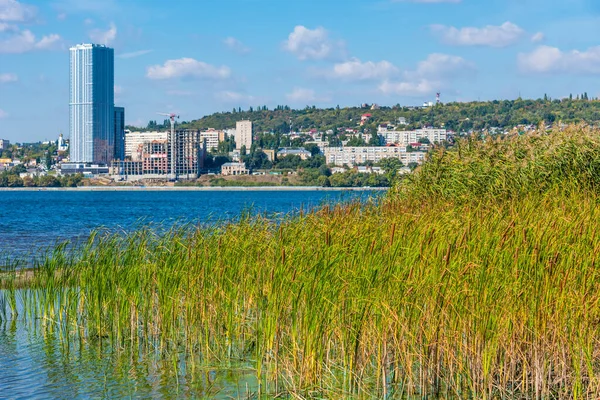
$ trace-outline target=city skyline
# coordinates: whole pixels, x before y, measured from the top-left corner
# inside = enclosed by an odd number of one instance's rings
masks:
[[[600,95],[596,89],[600,67],[600,49],[597,42],[600,5],[589,0],[548,3],[537,0],[493,0],[486,2],[470,0],[351,0],[344,3],[316,1],[290,2],[281,9],[272,0],[232,1],[204,4],[182,1],[167,7],[160,1],[97,2],[90,0],[23,1],[0,0],[0,136],[16,142],[52,139],[69,132],[67,48],[78,43],[94,42],[115,48],[115,102],[127,108],[126,124],[144,125],[162,111],[177,112],[185,121],[237,107],[289,105],[295,109],[314,104],[319,107],[354,106],[364,102],[419,105],[424,101],[434,101],[437,90],[442,92],[442,102],[543,97],[546,93],[554,99],[587,91],[592,98]],[[178,29],[164,29],[172,22]]]

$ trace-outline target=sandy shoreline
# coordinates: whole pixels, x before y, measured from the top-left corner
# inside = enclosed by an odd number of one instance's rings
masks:
[[[238,187],[234,186],[230,187],[196,187],[176,186],[172,187],[150,186],[90,186],[88,187],[66,188],[44,188],[40,187],[28,188],[0,188],[0,192],[9,191],[27,191],[31,192],[44,191],[137,191],[204,191],[208,192],[217,191],[330,191],[334,192],[345,191],[385,191],[390,188],[384,187],[369,187],[347,188],[316,187],[296,186],[274,186]]]

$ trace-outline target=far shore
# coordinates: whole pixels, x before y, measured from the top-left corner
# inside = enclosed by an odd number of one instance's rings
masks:
[[[128,191],[205,191],[209,192],[214,191],[330,191],[334,192],[345,191],[387,191],[389,187],[328,187],[306,186],[227,186],[220,187],[200,186],[82,186],[80,187],[68,188],[42,187],[0,188],[0,192],[11,191],[26,191],[30,192],[45,191],[120,191],[118,192]]]

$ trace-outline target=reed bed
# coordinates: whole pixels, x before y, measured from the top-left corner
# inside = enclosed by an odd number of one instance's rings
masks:
[[[0,319],[15,318],[18,303],[23,303],[21,319],[40,319],[45,329],[58,330],[65,343],[108,343],[118,352],[141,348],[167,359],[183,354],[190,370],[249,362],[259,383],[258,393],[266,396],[285,395],[310,398],[598,398],[600,394],[600,271],[597,266],[600,249],[600,197],[596,189],[600,179],[600,145],[595,132],[577,126],[562,132],[494,140],[461,142],[456,152],[440,150],[406,183],[377,204],[356,203],[325,208],[275,223],[259,217],[247,217],[238,222],[214,228],[180,227],[159,235],[149,229],[125,235],[115,234],[92,238],[74,254],[60,247],[36,268],[25,291],[12,288],[8,279],[0,296]]]

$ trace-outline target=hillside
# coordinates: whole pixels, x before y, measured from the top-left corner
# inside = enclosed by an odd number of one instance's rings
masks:
[[[517,125],[561,122],[566,123],[579,123],[584,122],[593,124],[600,119],[600,100],[587,100],[587,95],[582,95],[583,99],[543,100],[498,100],[487,102],[453,103],[442,104],[429,108],[421,108],[403,107],[399,105],[374,110],[359,107],[318,109],[314,106],[299,110],[293,110],[286,106],[279,106],[274,110],[267,110],[265,106],[248,110],[237,109],[227,112],[216,113],[190,122],[182,122],[181,128],[205,129],[209,128],[222,129],[235,127],[235,122],[244,119],[254,121],[255,132],[267,132],[286,133],[290,131],[290,121],[294,130],[304,130],[313,128],[323,130],[345,127],[356,127],[362,115],[367,113],[373,116],[365,127],[372,130],[381,123],[397,121],[402,116],[410,123],[409,128],[429,125],[459,131],[477,130],[495,127],[504,128],[512,128]],[[148,129],[167,128],[167,125],[151,125]]]

